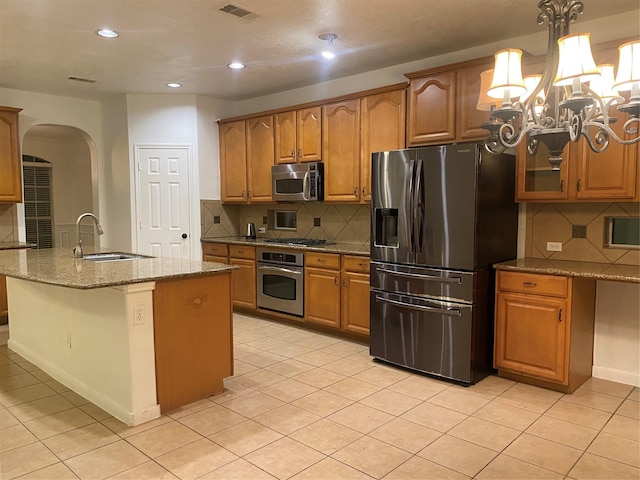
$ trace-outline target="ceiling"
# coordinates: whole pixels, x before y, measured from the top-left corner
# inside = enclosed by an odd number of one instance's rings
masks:
[[[221,0],[0,0],[0,87],[103,101],[116,94],[131,93],[182,93],[208,95],[221,99],[242,100],[493,42],[546,30],[546,26],[537,26],[538,0],[242,0],[238,2]],[[583,0],[585,11],[579,20],[584,21],[638,9],[638,0]],[[332,31],[339,36],[334,45],[338,55],[332,62],[322,58],[319,51],[326,43],[316,37]],[[219,10],[230,3],[254,13],[245,20]],[[94,33],[100,28],[110,28],[121,33],[118,39],[103,39]],[[226,64],[239,59],[248,65],[244,70],[231,71]],[[166,82],[181,82],[183,87],[174,91],[165,86]],[[70,76],[96,80],[92,83],[67,80]]]

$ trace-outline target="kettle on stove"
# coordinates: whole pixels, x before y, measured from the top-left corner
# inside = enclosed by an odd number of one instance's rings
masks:
[[[256,239],[256,232],[255,225],[252,221],[247,224],[246,234],[245,238],[248,239]]]

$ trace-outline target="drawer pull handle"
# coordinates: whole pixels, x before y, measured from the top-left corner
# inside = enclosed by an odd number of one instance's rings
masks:
[[[316,261],[319,263],[325,263],[325,260],[323,259],[317,259]]]
[[[529,287],[532,288],[537,286],[538,285],[534,282],[533,282],[525,281],[527,282],[523,282],[523,284],[525,287]]]

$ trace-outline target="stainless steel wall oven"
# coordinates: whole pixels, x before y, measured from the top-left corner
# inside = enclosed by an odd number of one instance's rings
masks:
[[[257,248],[257,303],[258,307],[302,317],[304,313],[304,301],[303,297],[304,291],[304,253],[299,253]]]

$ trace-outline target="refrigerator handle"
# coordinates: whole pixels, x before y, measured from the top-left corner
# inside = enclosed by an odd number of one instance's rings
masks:
[[[408,193],[409,212],[411,212],[407,217],[409,221],[407,226],[409,231],[407,236],[409,240],[409,246],[410,254],[412,257],[411,261],[415,261],[415,255],[416,251],[414,242],[415,230],[415,217],[412,213],[414,210],[414,204],[415,178],[415,174],[416,162],[412,160],[411,163],[411,175],[409,188]]]
[[[422,209],[418,207],[421,205],[422,187],[422,169],[423,163],[422,159],[417,159],[416,163],[415,180],[413,192],[413,203],[412,207],[413,215],[413,232],[414,252],[417,257],[422,251],[422,240],[423,216]]]
[[[399,301],[388,299],[380,296],[376,296],[376,301],[392,304],[400,307],[424,312],[441,314],[450,315],[461,316],[461,313],[459,309],[451,308],[445,308],[445,309],[409,304]]]
[[[424,280],[435,281],[443,283],[454,283],[461,284],[462,282],[460,277],[445,277],[426,275],[395,271],[382,268],[376,268],[377,272],[389,273],[390,274],[402,277],[406,277]]]

